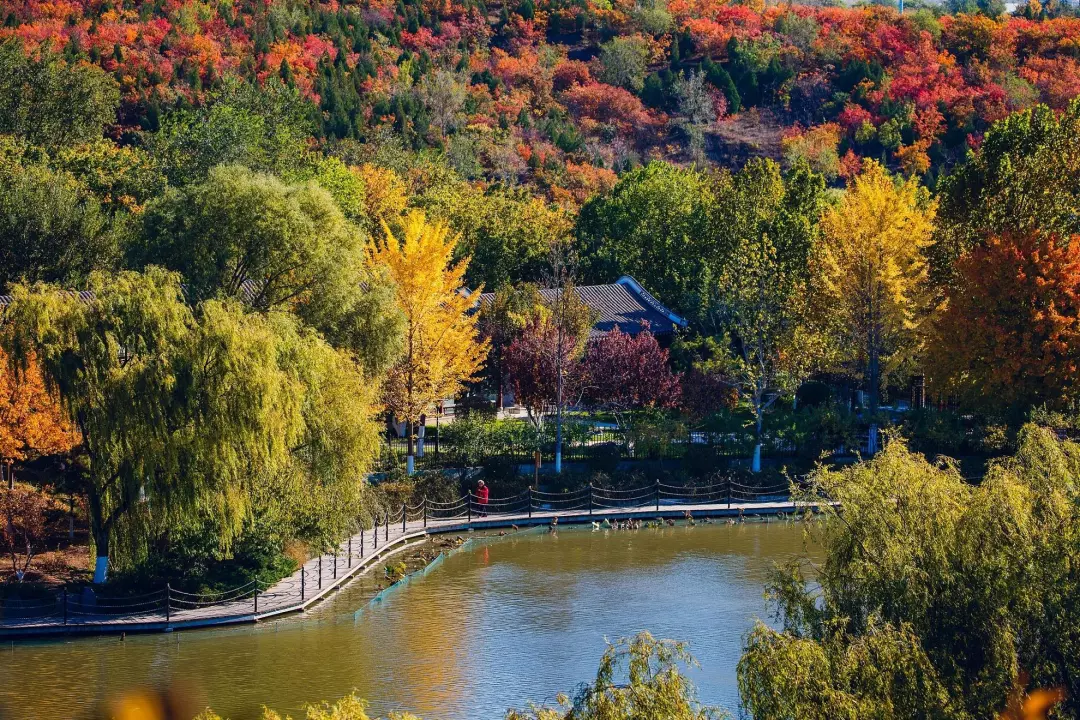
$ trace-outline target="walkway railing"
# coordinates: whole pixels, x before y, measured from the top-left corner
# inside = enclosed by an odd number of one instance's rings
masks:
[[[453,501],[424,500],[377,513],[371,526],[341,542],[330,551],[308,561],[291,576],[271,584],[257,580],[220,592],[193,593],[166,586],[143,594],[117,597],[102,596],[89,587],[78,593],[65,589],[50,599],[0,601],[0,634],[58,631],[73,629],[107,630],[115,628],[165,629],[257,620],[262,617],[301,610],[405,540],[428,533],[453,532],[476,526],[506,526],[514,523],[541,522],[545,519],[587,520],[590,516],[615,517],[622,513],[689,511],[713,513],[740,510],[773,512],[797,509],[789,497],[789,483],[754,488],[731,479],[704,486],[676,486],[658,482],[636,488],[614,489],[590,485],[573,491],[554,493],[529,488],[519,494],[482,500],[471,491]]]
[[[478,516],[495,517],[510,515],[530,517],[533,513],[560,513],[591,512],[597,510],[638,510],[688,505],[738,504],[760,502],[775,502],[787,499],[790,485],[786,482],[764,487],[749,486],[730,479],[720,483],[694,487],[669,485],[660,482],[632,489],[612,489],[589,485],[578,490],[560,493],[549,493],[529,488],[518,495],[489,498],[483,502],[472,490],[456,501],[439,503],[425,499],[416,509],[417,517],[440,519],[463,519],[471,521]],[[395,516],[400,520],[402,511]]]

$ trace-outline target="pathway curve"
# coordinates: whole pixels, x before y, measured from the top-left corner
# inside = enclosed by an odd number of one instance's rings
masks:
[[[402,507],[395,518],[346,539],[334,551],[311,559],[290,576],[264,588],[252,584],[213,596],[194,595],[166,589],[114,604],[63,594],[53,603],[0,608],[0,638],[46,634],[168,631],[230,624],[249,623],[307,609],[388,556],[431,535],[539,525],[601,522],[606,519],[682,519],[689,513],[696,517],[774,516],[819,508],[773,496],[747,502],[704,502],[660,500],[628,507],[631,496],[619,501],[610,497],[593,500],[591,488],[587,507],[581,502],[559,511],[531,492],[527,510],[513,511],[511,502],[492,501],[484,517],[479,514],[480,505],[470,498],[455,511],[453,503],[441,507],[425,502],[415,508]],[[436,518],[447,510],[458,513],[454,517]]]

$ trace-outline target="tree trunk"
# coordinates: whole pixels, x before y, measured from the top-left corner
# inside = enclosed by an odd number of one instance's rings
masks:
[[[556,474],[561,474],[562,468],[562,425],[563,401],[562,397],[563,393],[563,380],[561,370],[557,379],[557,397],[556,420],[555,464],[555,470]]]
[[[94,584],[101,584],[107,581],[109,566],[109,539],[107,531],[95,530],[93,534],[95,545],[95,563],[93,581]]]
[[[94,542],[95,564],[93,582],[99,584],[106,582],[109,566],[109,532],[106,526],[100,497],[92,491],[88,491],[88,511],[91,536]]]
[[[868,383],[869,381],[867,404],[870,416],[870,422],[868,432],[868,455],[873,456],[878,451],[878,430],[876,422],[876,413],[879,403],[880,367],[875,334],[872,330],[868,344]]]
[[[425,448],[426,422],[426,416],[422,415],[417,431],[417,449],[416,456],[423,459]]]
[[[756,441],[751,469],[752,472],[757,473],[761,471],[762,434],[763,425],[761,404],[759,400],[755,400],[756,426]]]
[[[407,449],[407,474],[411,476],[415,471],[415,463],[413,441],[413,424],[411,420],[407,420],[406,423]]]
[[[494,362],[494,376],[496,388],[496,410],[498,416],[504,409],[504,376],[501,356]]]

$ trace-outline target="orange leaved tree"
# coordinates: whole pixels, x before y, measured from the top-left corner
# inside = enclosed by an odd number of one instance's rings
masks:
[[[1029,232],[994,238],[970,251],[957,262],[957,284],[949,293],[947,306],[935,326],[936,334],[930,356],[933,383],[971,406],[989,410],[1022,412],[1034,404],[1060,404],[1080,388],[1080,235],[1067,239]]]
[[[489,342],[479,338],[477,330],[478,314],[471,312],[476,298],[460,292],[468,259],[452,263],[455,241],[444,222],[429,223],[421,212],[415,210],[406,217],[400,241],[384,223],[385,241],[372,251],[372,262],[384,266],[395,285],[396,298],[405,318],[405,337],[403,354],[387,375],[385,393],[388,410],[406,423],[408,440],[407,465],[410,474],[414,469],[413,428],[430,406],[459,392],[465,383],[475,379],[487,356]]]
[[[33,355],[29,356],[26,366],[18,369],[0,346],[0,461],[7,469],[9,488],[14,488],[13,464],[38,457],[69,452],[79,441],[79,437],[53,393],[47,389],[41,372]]]

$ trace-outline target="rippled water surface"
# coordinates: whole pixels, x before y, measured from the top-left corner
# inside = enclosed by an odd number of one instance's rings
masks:
[[[692,673],[703,701],[735,710],[738,699],[734,673],[743,637],[757,617],[767,617],[761,590],[771,563],[804,550],[801,526],[773,522],[605,532],[570,527],[554,535],[536,531],[472,543],[402,587],[394,588],[373,604],[370,581],[360,580],[311,613],[254,626],[158,635],[95,638],[14,644],[0,649],[0,705],[10,718],[86,717],[101,700],[140,685],[174,684],[233,720],[258,717],[261,704],[294,714],[306,702],[337,698],[355,689],[378,713],[405,708],[430,720],[483,720],[502,717],[506,708],[551,699],[593,676],[606,641],[647,629],[659,636],[687,639],[702,668]]]

